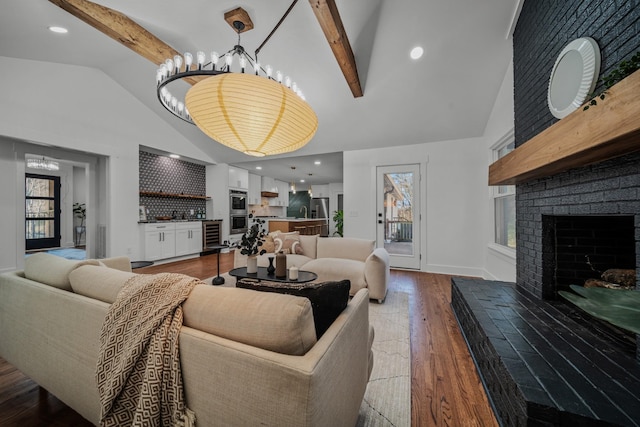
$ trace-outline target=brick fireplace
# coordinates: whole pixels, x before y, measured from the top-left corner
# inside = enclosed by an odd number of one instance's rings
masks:
[[[517,242],[517,284],[542,299],[556,299],[556,286],[565,287],[590,277],[588,265],[581,262],[585,255],[591,255],[590,259],[597,269],[616,268],[637,268],[640,264],[637,238],[640,234],[640,155],[634,154],[588,167],[573,170],[531,183],[519,185],[517,189],[517,220],[516,224]],[[557,249],[552,246],[557,237],[561,234],[560,248],[565,261],[573,255],[572,264],[557,272]],[[574,277],[570,276],[567,270],[573,270]],[[560,282],[556,285],[558,273]]]

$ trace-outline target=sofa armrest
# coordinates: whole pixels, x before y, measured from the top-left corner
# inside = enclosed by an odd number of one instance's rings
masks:
[[[126,272],[132,272],[131,263],[130,258],[126,256],[119,256],[115,257],[102,259],[98,260],[108,267]]]
[[[388,252],[383,248],[376,248],[367,258],[365,261],[365,278],[371,299],[375,299],[381,303],[385,299],[390,278],[390,269]]]

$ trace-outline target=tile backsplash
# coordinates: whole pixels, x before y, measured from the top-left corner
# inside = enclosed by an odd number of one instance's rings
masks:
[[[140,151],[139,156],[139,191],[160,192],[167,194],[179,194],[205,196],[206,186],[206,170],[205,166],[177,159],[173,159],[168,157]],[[175,210],[179,219],[184,214],[186,218],[195,218],[198,212],[206,212],[206,200],[169,197],[140,196],[140,205],[145,207],[148,211],[147,218],[151,220],[158,216],[171,216]],[[190,216],[190,210],[194,210],[194,215]]]

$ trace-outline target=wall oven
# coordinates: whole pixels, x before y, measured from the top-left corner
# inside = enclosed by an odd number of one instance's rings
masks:
[[[230,190],[230,215],[247,215],[247,208],[248,210],[247,201],[247,192],[240,191],[236,190]]]
[[[247,192],[235,190],[230,190],[230,234],[240,234],[245,233],[248,229]]]
[[[244,214],[245,215],[230,215],[230,234],[241,234],[245,233],[248,229],[248,215]]]

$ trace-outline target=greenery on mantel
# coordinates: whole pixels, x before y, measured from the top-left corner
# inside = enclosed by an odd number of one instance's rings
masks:
[[[622,61],[613,71],[602,78],[601,81],[604,85],[604,90],[598,94],[590,94],[591,99],[582,109],[586,111],[592,106],[597,106],[597,99],[604,100],[608,90],[614,85],[640,68],[640,51],[634,54],[629,61]]]

